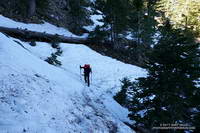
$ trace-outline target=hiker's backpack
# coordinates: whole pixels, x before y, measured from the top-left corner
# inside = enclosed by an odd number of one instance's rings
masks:
[[[85,64],[84,67],[84,73],[85,73],[89,74],[91,71],[90,65],[89,64]]]
[[[85,64],[84,67],[84,68],[88,68],[86,69],[90,68],[90,65],[89,64]]]

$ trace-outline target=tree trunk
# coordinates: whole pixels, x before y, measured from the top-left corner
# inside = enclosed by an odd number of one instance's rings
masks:
[[[140,15],[140,11],[138,11],[138,23],[137,36],[137,43],[139,46],[141,41],[140,34],[141,34],[140,31],[141,24],[140,23],[140,18],[141,20]]]
[[[0,32],[1,32],[12,37],[22,39],[20,40],[29,41],[35,40],[33,41],[48,42],[62,42],[66,43],[83,44],[91,44],[91,41],[88,39],[73,37],[69,37],[61,35],[55,34],[56,35],[51,34],[38,32],[26,30],[16,28],[12,28],[2,27],[0,25]]]
[[[28,6],[28,12],[27,10],[28,14],[27,12],[29,18],[30,17],[31,17],[35,15],[36,9],[36,0],[27,0],[28,4],[27,8]]]

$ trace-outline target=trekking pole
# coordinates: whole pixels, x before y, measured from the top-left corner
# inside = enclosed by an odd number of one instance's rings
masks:
[[[80,80],[82,80],[81,75],[82,77],[81,72],[81,65],[80,68]]]
[[[92,72],[91,74],[91,84],[92,82]]]

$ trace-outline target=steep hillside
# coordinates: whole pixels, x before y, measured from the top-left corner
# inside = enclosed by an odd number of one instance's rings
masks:
[[[90,0],[41,0],[33,0],[29,1],[23,0],[1,0],[0,3],[0,14],[4,15],[17,21],[28,23],[43,23],[43,21],[45,21],[58,26],[64,27],[75,33],[80,35],[81,34],[87,31],[83,29],[83,26],[87,26],[92,24],[92,22],[89,17],[94,12],[91,10],[89,10],[89,8],[92,4]]]
[[[168,133],[175,132],[195,133],[200,130],[200,45],[199,41],[200,31],[200,0],[97,0],[0,0],[0,133],[105,133],[128,133],[137,132],[162,133],[163,131]],[[82,69],[84,64],[90,64],[92,69],[92,73],[85,74]],[[85,85],[86,77],[91,84]],[[90,68],[87,69],[91,72]]]
[[[19,40],[0,34],[0,94],[0,130],[2,133],[41,132],[41,133],[54,132],[64,133],[73,132],[96,133],[109,132],[132,132],[132,130],[122,123],[125,121],[129,121],[127,117],[128,112],[113,100],[112,96],[119,90],[120,80],[125,76],[131,76],[133,79],[145,75],[145,71],[137,67],[123,63],[108,57],[100,55],[84,45],[64,44],[60,44],[60,47],[63,52],[62,55],[57,58],[62,64],[60,67],[51,65],[44,61],[46,58],[51,56],[51,54],[56,52],[56,49],[52,48],[50,44],[37,42],[35,47],[30,46],[29,43],[22,42]],[[86,63],[91,64],[93,71],[91,87],[86,87],[80,74],[78,66]]]

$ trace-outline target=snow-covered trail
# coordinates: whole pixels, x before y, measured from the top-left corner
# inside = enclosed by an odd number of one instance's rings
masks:
[[[126,76],[133,76],[132,78],[145,75],[145,72],[141,69],[134,66],[125,64],[111,58],[99,54],[84,45],[60,44],[63,54],[58,58],[62,63],[62,67],[57,67],[50,65],[43,60],[56,50],[49,45],[50,44],[37,42],[37,46],[33,47],[28,44],[13,38],[9,38],[0,33],[0,104],[0,133],[19,133],[24,132],[37,133],[67,133],[76,132],[87,133],[128,132],[132,132],[131,129],[124,125],[122,121],[128,121],[127,116],[127,110],[118,105],[113,99],[112,97],[115,92],[119,90],[120,81],[118,80]],[[91,87],[87,87],[81,79],[80,81],[79,68],[79,64],[90,63],[93,70],[93,77]],[[22,44],[26,49],[19,45],[16,40]]]
[[[103,56],[83,45],[69,44],[59,44],[63,54],[57,58],[62,62],[62,66],[58,67],[51,65],[44,61],[48,57],[57,50],[52,48],[50,44],[41,42],[37,42],[35,47],[30,46],[29,43],[23,42],[17,39],[5,36],[4,34],[0,33],[0,133],[75,133],[107,133],[111,132],[116,133],[132,133],[133,131],[122,122],[129,121],[127,117],[128,111],[115,102],[112,97],[120,88],[120,79],[121,79],[127,76],[133,79],[146,75],[146,72],[141,68],[123,63],[109,57]],[[25,24],[13,21],[0,15],[0,25],[5,26],[26,28],[30,30],[47,32],[68,35],[72,35],[68,31],[48,24],[39,25],[35,24]],[[89,63],[92,67],[92,84],[88,88],[80,77],[79,65],[83,65]]]

